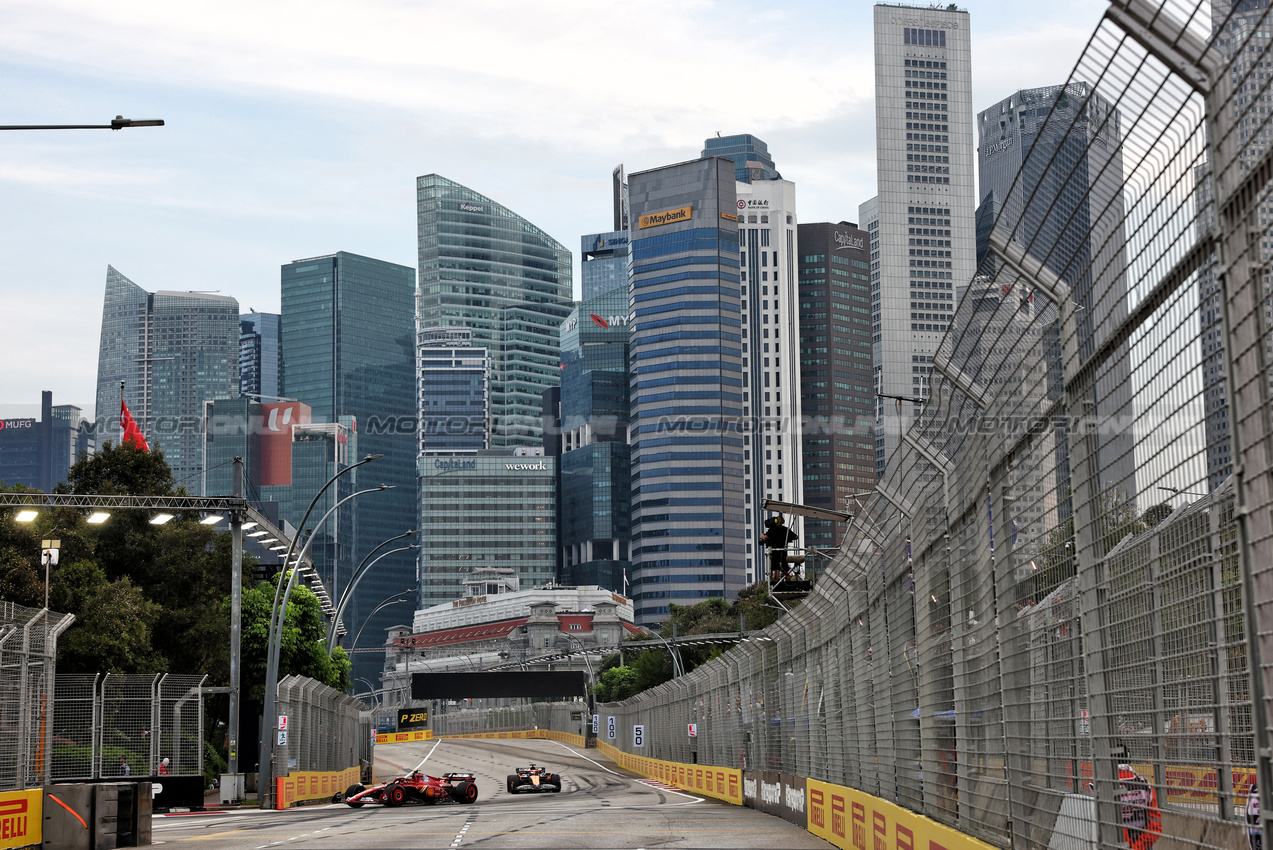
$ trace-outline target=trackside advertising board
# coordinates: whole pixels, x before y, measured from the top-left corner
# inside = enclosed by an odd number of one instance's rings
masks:
[[[378,733],[376,736],[376,744],[382,744],[411,742],[431,740],[433,736],[431,730],[426,729],[410,731],[385,733]]]
[[[743,789],[744,805],[783,818],[804,828],[808,828],[807,805],[807,781],[804,777],[782,774],[772,771],[743,771]]]
[[[0,793],[0,848],[16,848],[42,844],[42,809],[44,793],[42,789],[8,791]]]
[[[678,763],[629,754],[601,741],[597,741],[597,749],[623,767],[653,779],[669,783],[690,792],[742,805],[742,772],[738,769],[713,766]]]
[[[807,830],[844,850],[995,850],[990,845],[896,805],[856,790],[807,778]]]
[[[301,801],[326,799],[358,782],[360,777],[360,769],[356,766],[339,771],[297,771],[276,779],[277,786],[275,807],[280,810],[290,807]]]

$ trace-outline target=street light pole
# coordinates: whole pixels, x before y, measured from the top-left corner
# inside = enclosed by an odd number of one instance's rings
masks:
[[[231,514],[230,523],[232,539],[230,659],[229,680],[229,737],[227,775],[235,778],[231,780],[235,787],[226,789],[226,778],[222,778],[223,800],[227,791],[236,800],[241,798],[241,777],[239,769],[238,738],[241,723],[240,714],[242,579],[243,520],[238,511]],[[235,457],[233,461],[233,495],[242,497],[243,489],[244,463],[242,457]]]
[[[388,551],[368,562],[378,548],[392,542],[419,533],[419,529],[409,531],[383,541],[372,549],[363,560],[353,574],[349,583],[336,606],[335,612],[331,619],[331,626],[328,632],[326,650],[329,656],[334,649],[337,625],[345,608],[352,599],[352,595],[358,583],[365,574],[374,564],[387,555],[413,548],[419,548],[417,544],[413,544]]]
[[[673,668],[673,674],[674,678],[685,674],[681,665],[678,657],[673,647],[661,634],[642,626],[637,626],[641,631],[659,639],[665,646],[669,652]]]
[[[284,576],[280,576],[271,613],[271,624],[267,646],[267,667],[266,676],[258,770],[258,798],[263,807],[272,797],[273,770],[272,759],[277,723],[275,708],[277,691],[278,655],[275,645],[275,637],[281,642],[282,622],[285,615],[286,599],[281,615],[278,609],[283,590]],[[297,539],[303,531],[306,523],[321,497],[339,478],[357,468],[383,456],[374,453],[338,472],[328,480],[313,498],[288,546],[283,563],[284,571],[292,564],[292,555]],[[288,580],[288,592],[297,571],[292,566],[292,573]],[[314,536],[313,532],[305,547],[306,551]]]
[[[590,684],[587,696],[588,715],[584,718],[583,725],[585,744],[590,736],[592,727],[591,722],[592,716],[595,712],[595,694],[596,680],[593,668],[582,640],[575,636],[563,632],[564,636],[578,645],[588,670]]]
[[[164,121],[159,119],[135,120],[116,116],[109,124],[99,125],[0,125],[0,130],[61,130],[84,129],[106,129],[117,130],[127,127],[141,127],[164,126]]]
[[[356,647],[359,639],[363,631],[374,615],[384,608],[394,605],[409,601],[410,600],[395,598],[406,594],[415,592],[415,588],[408,588],[388,598],[370,612],[359,629],[350,645],[350,654]]]

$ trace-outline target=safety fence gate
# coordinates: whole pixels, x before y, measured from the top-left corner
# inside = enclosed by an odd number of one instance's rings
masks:
[[[924,401],[882,419],[901,438],[877,487],[858,510],[839,553],[805,601],[782,621],[697,670],[623,703],[599,707],[620,750],[657,759],[797,775],[864,791],[999,846],[1015,848],[1148,847],[1160,834],[1169,847],[1245,847],[1244,809],[1256,779],[1265,820],[1273,807],[1273,432],[1270,258],[1273,254],[1273,3],[1114,0],[1064,84],[1021,93],[979,126],[981,145],[1014,138],[1023,164],[1003,196],[977,276],[962,282],[954,319],[934,355]]]
[[[162,674],[74,674],[57,676],[53,721],[51,781],[118,777],[126,774],[134,776],[159,775],[162,760],[168,758],[167,773],[174,775],[203,774],[204,713],[202,691],[205,676]]]

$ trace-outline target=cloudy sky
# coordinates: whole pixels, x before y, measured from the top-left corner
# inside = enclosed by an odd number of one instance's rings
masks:
[[[237,298],[243,310],[278,311],[280,264],[340,249],[415,266],[414,177],[436,171],[510,206],[577,253],[579,235],[610,227],[610,171],[620,162],[631,172],[696,157],[709,134],[751,132],[766,140],[783,176],[795,181],[801,220],[856,220],[858,204],[876,193],[871,3],[860,0],[767,3],[714,0],[467,2],[420,0],[237,0],[170,2],[62,0],[0,1],[0,124],[105,123],[112,117],[163,118],[163,129],[0,133],[0,415],[37,415],[40,390],[53,390],[55,402],[93,406],[103,286],[108,263],[146,289],[213,290]],[[975,108],[981,109],[1017,89],[1064,81],[1107,4],[1099,0],[971,2]]]

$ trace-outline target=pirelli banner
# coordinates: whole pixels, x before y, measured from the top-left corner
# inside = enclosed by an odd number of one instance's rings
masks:
[[[411,742],[426,741],[433,738],[433,733],[427,729],[419,729],[419,730],[385,733],[377,733],[376,738],[376,743],[381,744],[404,743]]]
[[[275,809],[283,809],[294,806],[297,802],[330,798],[338,792],[342,792],[360,780],[360,769],[356,766],[339,771],[297,771],[276,779],[276,787]]]
[[[44,791],[38,788],[32,789],[0,792],[0,848],[16,848],[42,844],[42,818]],[[80,817],[72,812],[70,817]]]
[[[629,754],[599,740],[596,748],[622,767],[650,778],[665,782],[688,791],[739,805],[743,805],[742,788],[742,771],[733,768],[672,762]]]
[[[807,830],[844,850],[996,850],[993,846],[884,800],[856,790],[807,778]]]

